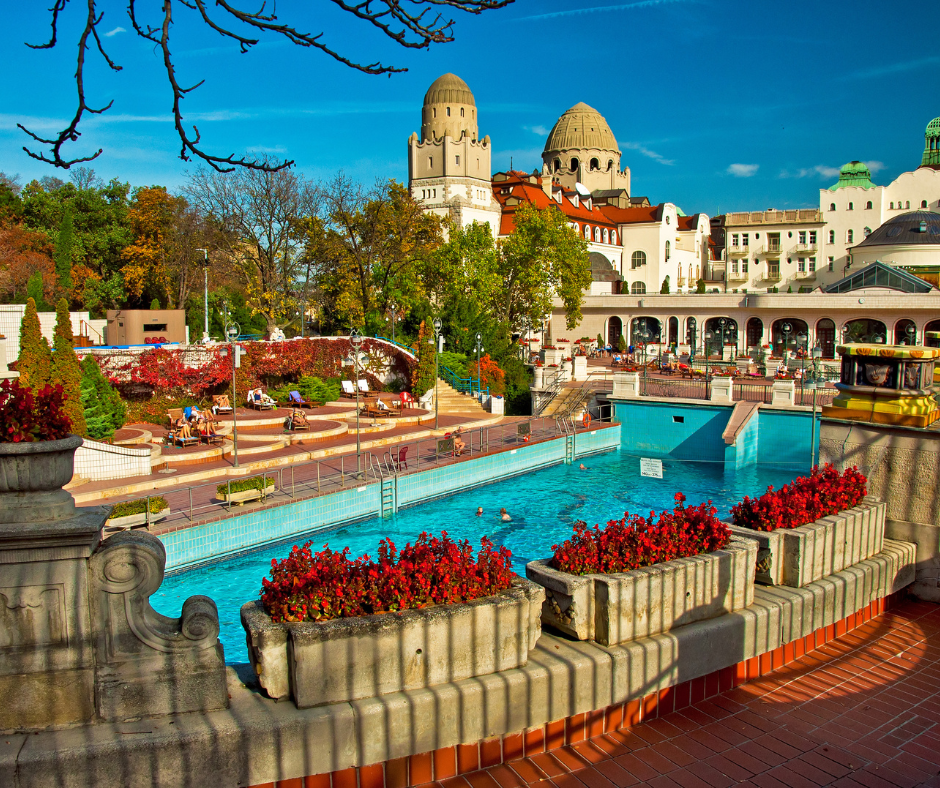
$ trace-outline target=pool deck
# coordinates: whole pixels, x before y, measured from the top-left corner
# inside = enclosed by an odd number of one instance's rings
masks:
[[[609,734],[592,729],[588,721],[576,743],[428,784],[442,788],[521,788],[526,785],[562,788],[626,788],[642,785],[654,788],[723,788],[734,785],[767,788],[807,788],[824,785],[839,788],[940,788],[940,608],[930,603],[908,601],[784,667],[717,696]],[[477,753],[468,748],[455,753],[456,760],[476,759],[482,767],[491,756],[484,741]],[[430,759],[411,758],[412,775],[424,769],[429,778],[432,772]],[[302,784],[314,788],[331,788],[321,775]],[[296,783],[288,780],[270,784],[285,788]],[[332,788],[342,788],[334,775]],[[361,777],[359,788],[370,788]]]

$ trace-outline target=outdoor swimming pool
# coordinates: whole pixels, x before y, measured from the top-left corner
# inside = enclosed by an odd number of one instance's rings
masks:
[[[550,555],[551,546],[569,537],[574,521],[583,520],[591,525],[622,517],[624,510],[642,514],[673,507],[675,492],[682,491],[692,505],[711,498],[723,518],[731,507],[746,495],[760,494],[771,484],[778,487],[800,474],[796,470],[769,465],[752,465],[736,471],[726,471],[722,464],[663,460],[663,479],[640,477],[639,458],[617,451],[582,459],[588,470],[581,471],[578,464],[558,465],[401,510],[391,519],[374,518],[265,546],[259,550],[168,576],[151,600],[154,607],[164,615],[179,616],[183,600],[195,594],[204,594],[217,601],[227,662],[246,662],[245,637],[239,618],[240,606],[260,595],[261,579],[269,572],[271,559],[287,556],[292,545],[312,540],[315,548],[328,543],[333,550],[348,546],[352,557],[374,552],[379,541],[389,536],[400,547],[424,531],[436,533],[446,529],[453,538],[470,540],[477,547],[483,534],[512,550],[516,572],[523,575],[526,562]],[[512,522],[501,522],[498,512],[504,506],[512,516]],[[476,508],[484,508],[483,517],[475,516]]]

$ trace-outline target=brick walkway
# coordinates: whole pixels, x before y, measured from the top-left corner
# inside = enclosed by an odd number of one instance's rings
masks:
[[[655,788],[719,788],[736,785],[764,788],[799,788],[831,785],[840,788],[887,788],[940,787],[940,606],[916,602],[907,602],[783,668],[706,701],[638,725],[556,750],[435,783],[443,788],[518,788],[529,783],[562,788],[620,788],[646,784]]]

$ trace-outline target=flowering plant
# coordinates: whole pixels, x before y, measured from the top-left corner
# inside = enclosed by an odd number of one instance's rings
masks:
[[[730,539],[731,533],[727,526],[715,517],[716,511],[711,501],[690,507],[683,506],[686,498],[681,492],[675,495],[676,505],[673,511],[662,511],[657,518],[653,511],[647,518],[625,512],[622,520],[610,520],[602,530],[597,524],[590,530],[582,520],[575,523],[573,537],[560,545],[554,545],[550,566],[570,574],[613,573],[623,572],[675,559],[713,551],[724,547]]]
[[[828,463],[821,469],[817,466],[813,468],[810,477],[800,477],[776,491],[771,485],[760,498],[745,498],[731,509],[731,514],[735,525],[761,531],[772,531],[778,528],[795,528],[815,521],[822,517],[834,514],[857,505],[866,494],[866,477],[853,467],[841,473]]]
[[[399,552],[390,538],[379,542],[377,562],[365,555],[353,561],[348,558],[349,548],[339,552],[326,548],[314,554],[308,541],[303,547],[294,546],[289,556],[281,561],[272,560],[271,580],[264,578],[261,599],[265,610],[275,622],[313,622],[464,602],[496,594],[510,587],[513,577],[510,551],[503,546],[498,549],[484,536],[476,557],[468,540],[455,542],[444,531],[438,538],[423,532],[413,545],[409,543]]]
[[[65,397],[62,385],[48,386],[35,389],[23,386],[17,379],[8,379],[0,383],[0,443],[14,443],[59,440],[69,436],[72,424],[64,411]]]
[[[542,349],[545,350],[553,350],[558,349],[553,345],[544,345]]]

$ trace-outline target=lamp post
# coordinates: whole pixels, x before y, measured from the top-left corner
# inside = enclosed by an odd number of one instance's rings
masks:
[[[359,350],[362,343],[362,336],[355,327],[350,333],[350,340],[353,350],[353,361],[355,373],[355,380],[354,384],[356,392],[356,444],[357,466],[356,479],[362,478],[361,461],[360,409],[359,368]]]
[[[437,430],[439,425],[439,405],[438,386],[440,334],[442,327],[442,322],[440,318],[434,318],[433,323],[435,337],[434,341],[435,353],[435,392],[434,396],[435,412],[435,430]]]
[[[803,332],[802,332],[797,335],[798,349],[803,345],[804,352],[801,359],[801,381],[800,404],[802,405],[804,401],[804,384],[806,371],[805,366],[805,359],[808,352],[808,334]]]
[[[720,348],[719,357],[720,362],[724,362],[725,334],[727,319],[723,317],[719,319],[720,333]]]
[[[238,453],[237,414],[236,368],[239,366],[237,338],[240,333],[240,326],[235,322],[226,325],[225,329],[225,333],[230,343],[230,350],[232,358],[232,403],[233,425],[233,464],[235,468],[239,467]]]
[[[392,340],[395,344],[396,323],[397,311],[397,306],[393,303],[390,307],[391,314],[392,332]]]
[[[709,341],[715,337],[713,331],[706,330],[705,335],[705,372],[706,394],[706,400],[709,396]]]
[[[909,323],[905,328],[905,332],[907,336],[907,343],[910,347],[916,344],[916,328],[913,323]]]
[[[819,385],[819,376],[818,369],[819,361],[822,356],[822,351],[821,347],[817,345],[812,349],[812,380],[811,385],[813,392],[811,433],[811,460],[810,467],[812,468],[815,464],[816,456],[815,451],[816,429],[817,392]]]
[[[478,393],[482,391],[481,379],[480,354],[483,349],[482,344],[482,334],[478,332],[475,337],[476,341],[476,345],[478,380],[477,379],[478,387]]]
[[[208,250],[203,248],[195,251],[201,251],[204,256],[204,326],[203,343],[206,344],[209,340],[209,325],[208,302]]]
[[[789,346],[789,336],[792,330],[792,325],[788,322],[784,322],[780,327],[782,332],[784,333],[784,348],[781,357],[786,361],[784,354],[788,352]]]

